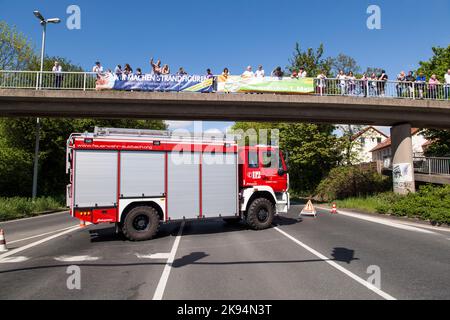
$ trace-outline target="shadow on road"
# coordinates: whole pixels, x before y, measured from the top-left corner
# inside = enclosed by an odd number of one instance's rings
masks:
[[[177,259],[172,263],[172,267],[177,268],[181,268],[186,266],[205,265],[253,265],[262,264],[266,265],[271,264],[287,264],[312,263],[330,261],[334,261],[350,263],[352,261],[360,259],[353,257],[354,251],[344,248],[334,248],[332,254],[333,258],[325,259],[290,260],[269,260],[223,261],[199,261],[211,255],[204,252],[192,252],[189,254]],[[163,261],[157,261],[153,262],[121,263],[77,263],[77,266],[82,267],[88,267],[92,268],[99,267],[136,267],[155,266],[159,265],[163,266],[167,263]],[[41,270],[56,268],[66,268],[74,264],[70,264],[59,264],[36,266],[6,270],[0,271],[0,274],[5,274],[17,272]],[[351,253],[351,256],[345,253],[342,257],[340,254],[334,254],[337,252],[341,253],[346,252]]]
[[[231,223],[227,223],[220,219],[210,219],[212,220],[191,221],[187,221],[183,230],[183,235],[202,235],[251,230],[244,222]],[[120,233],[115,233],[115,227],[111,227],[99,227],[89,230],[90,236],[93,243],[99,242],[120,241],[124,242],[129,241]],[[178,232],[181,223],[170,223],[166,224],[163,224],[154,239],[164,238],[170,236],[176,236]],[[302,218],[292,218],[285,216],[276,216],[273,225],[276,226],[290,225],[302,222]]]

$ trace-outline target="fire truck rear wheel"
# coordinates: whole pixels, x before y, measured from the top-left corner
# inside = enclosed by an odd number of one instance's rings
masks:
[[[123,223],[122,227],[122,231],[126,238],[133,241],[143,241],[151,239],[157,234],[159,228],[160,220],[157,210],[155,208],[146,206],[141,206],[132,209],[126,216]]]
[[[265,198],[257,198],[251,203],[248,209],[247,216],[247,222],[250,227],[255,230],[261,230],[266,229],[270,227],[273,221],[275,210],[274,204],[269,200]]]

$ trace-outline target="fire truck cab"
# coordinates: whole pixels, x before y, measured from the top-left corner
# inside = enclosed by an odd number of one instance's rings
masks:
[[[67,204],[73,217],[95,224],[104,223],[116,223],[126,237],[134,241],[148,240],[155,236],[161,223],[190,219],[221,218],[228,222],[244,220],[250,227],[256,230],[270,228],[275,214],[288,212],[289,206],[289,178],[285,161],[279,148],[275,146],[253,146],[239,147],[236,141],[224,138],[209,137],[176,136],[167,131],[105,128],[95,128],[94,133],[72,134],[67,142],[67,172],[70,178],[70,183],[67,187]]]

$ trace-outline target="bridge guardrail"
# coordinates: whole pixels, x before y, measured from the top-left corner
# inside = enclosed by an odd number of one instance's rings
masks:
[[[423,82],[389,81],[354,79],[318,78],[314,78],[314,92],[310,94],[325,96],[344,96],[365,97],[388,98],[419,99],[446,100],[450,100],[450,85],[446,84],[431,84]],[[97,74],[93,72],[69,72],[35,71],[0,70],[0,88],[16,89],[53,90],[95,90],[96,86]]]
[[[414,166],[415,172],[420,173],[431,175],[450,175],[450,158],[439,157],[414,157]]]
[[[59,72],[43,71],[42,73],[39,71],[16,71],[0,70],[0,88],[14,89],[55,90],[95,90],[97,74],[92,72]]]

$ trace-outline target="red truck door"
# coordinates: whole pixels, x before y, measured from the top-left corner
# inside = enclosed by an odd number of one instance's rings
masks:
[[[287,177],[286,168],[283,162],[282,157],[279,150],[268,147],[269,148],[259,148],[259,155],[261,171],[261,176],[262,184],[269,186],[276,192],[281,192],[286,191],[287,187]]]

